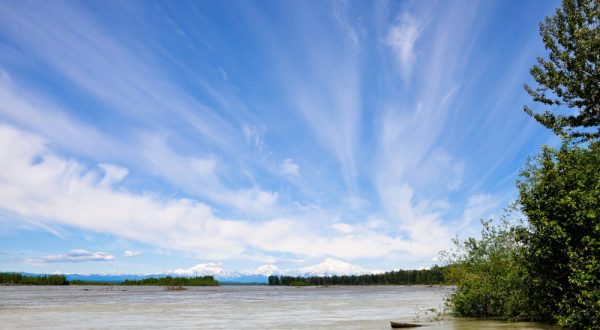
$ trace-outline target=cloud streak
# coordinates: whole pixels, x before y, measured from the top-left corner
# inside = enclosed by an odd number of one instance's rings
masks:
[[[215,144],[224,150],[232,150],[234,144],[230,137],[235,136],[236,130],[213,110],[176,85],[165,79],[162,73],[153,68],[142,57],[137,56],[121,45],[119,41],[108,36],[105,29],[88,16],[88,12],[78,5],[58,2],[50,6],[40,6],[34,2],[25,2],[15,6],[5,5],[0,13],[2,32],[24,48],[37,56],[77,87],[84,90],[106,104],[109,110],[120,112],[146,123],[159,122],[165,118],[174,116],[191,129],[208,143]]]
[[[29,258],[24,261],[35,264],[60,263],[71,263],[90,262],[107,261],[111,261],[116,258],[112,255],[104,252],[91,252],[87,250],[83,249],[76,249],[64,254],[50,255],[34,258]]]
[[[417,59],[417,55],[415,52],[415,45],[423,29],[423,23],[409,13],[405,12],[397,19],[397,23],[391,27],[385,40],[386,44],[392,48],[399,66],[405,79],[409,79],[413,65]]]
[[[132,250],[127,250],[123,252],[123,256],[126,257],[134,257],[141,256],[142,254],[141,252]]]

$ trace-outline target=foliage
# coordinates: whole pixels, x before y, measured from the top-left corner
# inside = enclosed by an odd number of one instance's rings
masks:
[[[215,280],[213,276],[191,277],[177,277],[165,276],[167,277],[155,278],[148,278],[140,280],[126,280],[120,284],[123,285],[134,285],[157,286],[168,286],[172,287],[185,286],[214,286],[219,285],[219,281]]]
[[[547,320],[555,319],[561,326],[577,329],[582,328],[600,329],[600,142],[590,143],[588,147],[574,146],[565,142],[559,151],[545,147],[539,157],[530,163],[521,175],[522,179],[518,183],[520,194],[519,202],[523,213],[527,216],[529,227],[523,241],[527,247],[525,256],[532,286],[531,292],[535,309],[539,311],[541,317]]]
[[[481,238],[456,241],[458,252],[443,255],[449,263],[446,275],[449,281],[456,283],[457,287],[449,300],[452,310],[457,316],[492,317],[553,322],[572,329],[600,329],[600,142],[593,142],[586,146],[578,146],[565,142],[559,150],[544,147],[540,155],[532,160],[522,173],[518,183],[519,193],[518,208],[527,219],[526,224],[511,225],[506,222],[494,227],[490,222],[485,222]]]
[[[457,288],[453,292],[448,301],[452,311],[457,316],[485,318],[492,317],[500,317],[513,320],[530,320],[534,319],[529,311],[527,294],[528,288],[527,274],[523,262],[523,246],[519,242],[518,238],[522,233],[522,228],[511,224],[505,220],[496,226],[490,221],[482,221],[483,228],[480,239],[471,238],[453,241],[458,249],[453,252],[442,252],[442,258],[449,264],[446,273],[448,281],[456,284]]]
[[[18,273],[0,273],[0,284],[9,285],[67,285],[68,281],[64,275],[45,275],[29,276]]]
[[[539,122],[559,135],[579,138],[583,140],[600,138],[600,0],[563,0],[561,8],[557,9],[554,17],[547,17],[544,22],[540,24],[540,31],[545,47],[549,52],[548,60],[538,56],[537,63],[529,71],[539,86],[535,89],[525,84],[525,88],[535,101],[554,108],[554,113],[548,110],[542,113],[534,113],[529,107],[525,106],[525,111]],[[560,106],[568,107],[568,115],[562,114],[567,110]]]
[[[418,270],[403,270],[393,271],[377,274],[329,276],[312,276],[308,277],[296,276],[279,276],[275,275],[269,276],[268,281],[269,285],[294,285],[294,283],[306,283],[306,285],[398,285],[421,284],[440,284],[445,283],[444,270],[442,267],[435,266],[430,269]]]

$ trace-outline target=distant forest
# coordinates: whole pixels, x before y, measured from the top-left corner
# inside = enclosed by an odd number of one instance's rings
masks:
[[[173,277],[169,276],[158,278],[150,278],[139,280],[126,280],[122,282],[99,282],[95,281],[67,280],[66,275],[37,275],[33,276],[16,273],[0,273],[0,285],[113,285],[136,286],[216,286],[220,284],[213,276],[191,277]]]
[[[48,275],[28,276],[17,273],[0,273],[0,285],[68,285],[69,283],[64,275]]]
[[[219,285],[219,281],[215,280],[213,276],[191,277],[176,277],[166,276],[168,277],[154,278],[148,278],[140,280],[126,280],[120,284],[122,285],[161,286],[214,286]]]
[[[393,271],[377,274],[354,275],[314,276],[307,277],[297,276],[287,276],[273,275],[268,277],[268,284],[273,285],[295,286],[312,285],[318,286],[329,285],[416,285],[420,284],[424,285],[441,284],[445,284],[445,267],[434,266],[430,269],[418,270],[403,270]]]

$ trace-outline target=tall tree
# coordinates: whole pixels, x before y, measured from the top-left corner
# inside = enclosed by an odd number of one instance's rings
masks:
[[[525,83],[525,89],[532,97],[534,101],[542,103],[549,108],[541,113],[536,113],[526,105],[524,110],[539,122],[559,135],[566,137],[573,137],[583,141],[600,138],[600,0],[562,0],[562,7],[557,9],[555,15],[547,18],[540,25],[540,31],[545,47],[549,52],[547,60],[541,57],[537,57],[537,63],[529,71],[539,86],[533,88]]]
[[[559,151],[545,147],[542,152],[521,174],[521,178],[518,183],[521,211],[527,216],[528,224],[527,231],[522,240],[525,248],[525,256],[531,288],[529,308],[536,312],[541,319],[558,321],[559,325],[573,329],[600,329],[600,142],[592,142],[587,147],[573,146],[565,142]]]

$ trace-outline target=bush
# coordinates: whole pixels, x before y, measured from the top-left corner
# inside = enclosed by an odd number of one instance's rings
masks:
[[[457,250],[452,254],[445,252],[443,257],[450,263],[445,274],[450,283],[456,283],[457,287],[448,300],[449,306],[455,316],[484,318],[497,317],[513,320],[532,320],[533,316],[529,313],[527,296],[528,286],[527,275],[523,260],[523,246],[517,241],[522,228],[511,225],[508,221],[503,221],[495,227],[491,220],[482,222],[483,227],[481,239],[469,238],[463,241],[455,240]]]

